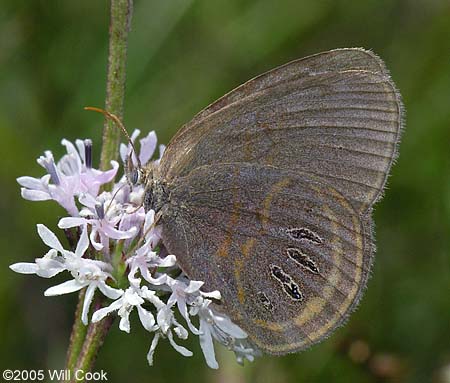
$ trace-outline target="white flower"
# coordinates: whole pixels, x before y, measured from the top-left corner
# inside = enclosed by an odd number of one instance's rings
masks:
[[[55,235],[46,227],[40,224],[38,227],[38,233],[45,244],[52,249],[41,259],[36,259],[35,264],[29,263],[20,263],[9,266],[14,271],[28,274],[33,273],[46,277],[51,277],[65,270],[69,271],[72,275],[74,279],[49,288],[44,293],[45,296],[61,295],[77,291],[87,286],[83,307],[82,316],[83,323],[87,325],[88,319],[88,313],[96,288],[97,288],[106,296],[112,299],[118,298],[121,294],[121,290],[114,289],[106,284],[106,279],[110,277],[109,273],[111,266],[105,262],[82,258],[89,245],[87,234],[87,226],[84,227],[75,251],[73,252],[64,249]],[[59,252],[61,256],[57,255]]]
[[[96,250],[104,250],[106,254],[109,254],[109,238],[116,239],[126,239],[134,237],[138,231],[137,227],[133,226],[126,231],[121,231],[116,228],[125,213],[122,205],[116,202],[111,194],[112,193],[104,192],[96,198],[88,194],[82,194],[79,199],[82,204],[86,206],[80,213],[80,217],[66,217],[61,219],[57,226],[61,228],[68,228],[86,225],[92,226],[90,237],[91,242]]]
[[[149,365],[153,365],[153,358],[156,347],[161,337],[167,337],[170,343],[175,350],[184,356],[189,357],[193,355],[192,352],[184,347],[177,344],[174,339],[172,331],[173,326],[173,332],[181,339],[187,339],[188,333],[186,329],[176,320],[172,311],[161,299],[157,297],[154,291],[150,290],[145,286],[141,289],[143,296],[153,304],[157,310],[157,324],[158,328],[152,341],[151,346],[147,355],[147,358]]]
[[[168,276],[167,277],[166,283],[172,291],[172,293],[167,302],[167,306],[171,307],[176,304],[180,313],[186,321],[190,330],[196,335],[200,335],[200,331],[195,328],[192,323],[188,311],[188,305],[191,305],[198,300],[199,297],[207,297],[220,300],[221,296],[218,290],[208,293],[200,291],[200,289],[205,283],[201,281],[190,281],[184,277],[184,281],[180,279],[174,279]]]
[[[64,259],[60,256],[58,256],[58,252],[54,249],[50,249],[42,258],[36,258],[34,263],[27,263],[23,262],[17,263],[10,265],[10,269],[18,273],[27,274],[35,274],[41,277],[50,278],[61,272],[65,270],[64,263]]]
[[[83,304],[82,316],[82,320],[85,325],[88,323],[88,312],[94,296],[95,291],[97,288],[106,296],[112,299],[118,298],[121,294],[123,290],[115,289],[106,284],[106,279],[110,277],[109,271],[111,270],[111,266],[105,262],[82,258],[89,245],[87,234],[87,227],[85,226],[77,246],[75,253],[66,250],[62,250],[65,261],[65,267],[72,275],[74,279],[49,288],[44,293],[45,296],[52,296],[65,294],[81,290],[82,288],[87,287]]]
[[[135,255],[128,258],[126,262],[130,269],[128,276],[130,284],[135,286],[139,286],[142,280],[137,276],[138,270],[141,276],[148,282],[154,285],[161,285],[166,283],[167,274],[163,273],[158,273],[155,271],[156,278],[153,277],[150,269],[165,268],[174,266],[176,263],[176,257],[173,255],[168,255],[164,258],[161,258],[153,249],[159,241],[161,236],[161,228],[154,225],[155,212],[153,210],[149,210],[146,215],[143,230],[144,244],[135,251]]]
[[[238,363],[242,365],[244,364],[244,359],[246,359],[250,362],[253,362],[255,358],[261,356],[262,354],[260,350],[250,344],[247,339],[237,339],[234,343],[232,350],[235,354]]]
[[[164,273],[155,273],[156,278],[153,277],[150,269],[155,268],[162,267],[164,268],[174,266],[176,262],[176,257],[173,255],[168,255],[164,258],[159,257],[156,252],[150,251],[146,252],[146,248],[141,247],[137,250],[136,255],[129,258],[127,262],[130,268],[128,279],[131,285],[139,286],[142,280],[136,276],[139,270],[141,276],[148,282],[154,285],[161,285],[165,283],[168,276]]]
[[[92,322],[97,322],[103,319],[107,315],[114,311],[118,311],[118,314],[121,318],[119,325],[120,330],[130,333],[130,326],[129,315],[135,306],[137,309],[140,320],[143,326],[146,330],[151,332],[156,330],[155,321],[153,314],[143,308],[142,305],[145,301],[141,296],[142,294],[140,290],[132,286],[122,293],[122,296],[108,306],[98,310],[93,315]]]
[[[115,176],[119,166],[116,161],[111,161],[112,169],[105,172],[98,170],[92,168],[92,144],[90,140],[81,141],[77,140],[76,142],[79,152],[75,149],[74,145],[63,138],[62,143],[67,148],[67,155],[66,153],[56,165],[53,155],[51,151],[47,151],[36,161],[47,170],[47,174],[40,178],[28,177],[18,177],[17,182],[22,186],[21,190],[22,198],[33,201],[37,201],[54,200],[67,210],[70,215],[74,216],[78,216],[78,209],[75,203],[74,196],[80,195],[80,193],[89,193],[95,197],[101,185],[110,182]]]
[[[101,186],[102,185],[111,181],[115,176],[119,167],[118,161],[111,161],[112,169],[106,171],[102,171],[92,168],[92,140],[83,140],[78,139],[75,141],[78,151],[74,148],[76,147],[69,141],[64,138],[61,143],[66,147],[67,153],[58,163],[58,167],[64,175],[73,177],[79,182],[76,196],[80,193],[87,193],[93,196],[97,195]]]
[[[95,291],[98,288],[103,294],[109,298],[114,299],[118,298],[121,294],[122,290],[113,288],[106,284],[106,279],[110,277],[110,274],[103,269],[109,269],[109,265],[103,262],[86,259],[74,259],[68,261],[68,270],[72,273],[73,279],[47,289],[44,293],[45,296],[52,296],[61,295],[78,291],[85,287],[87,287],[83,304],[82,316],[82,320],[85,325],[88,323],[88,317],[89,309],[93,299]]]
[[[53,233],[46,227],[38,223],[37,227],[39,235],[44,242],[52,248],[41,258],[36,258],[34,263],[27,263],[23,262],[10,265],[10,268],[17,273],[28,274],[34,274],[46,278],[50,278],[65,270],[64,259],[62,256],[58,255],[58,253],[64,251],[59,241]]]
[[[216,312],[208,306],[213,302],[207,298],[202,301],[200,299],[198,304],[191,306],[191,315],[198,315],[200,322],[200,345],[207,363],[210,368],[216,369],[219,367],[215,357],[213,338],[230,349],[237,353],[242,362],[242,356],[247,350],[239,343],[247,337],[247,333],[231,321],[228,316]],[[252,352],[257,356],[257,351],[252,349]]]

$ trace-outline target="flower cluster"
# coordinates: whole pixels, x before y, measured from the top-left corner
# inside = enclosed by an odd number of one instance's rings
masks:
[[[66,294],[86,288],[81,319],[86,326],[89,321],[97,322],[114,312],[120,317],[119,328],[123,331],[130,333],[130,314],[135,308],[142,325],[153,337],[147,357],[148,363],[152,365],[155,350],[160,338],[167,338],[174,349],[184,356],[191,356],[192,352],[177,343],[176,339],[183,340],[191,333],[199,337],[201,348],[209,367],[218,368],[214,350],[213,339],[235,352],[238,362],[243,363],[244,359],[252,361],[259,352],[246,341],[247,334],[225,315],[216,311],[211,303],[222,298],[219,291],[206,292],[201,290],[205,282],[189,280],[178,267],[175,255],[158,253],[162,232],[155,219],[155,211],[145,212],[141,202],[145,188],[141,185],[131,188],[124,175],[109,191],[100,192],[101,186],[113,181],[120,166],[113,160],[109,171],[100,171],[92,167],[92,144],[90,140],[76,140],[75,145],[66,140],[62,140],[68,152],[56,164],[52,152],[48,151],[36,161],[48,172],[42,178],[22,177],[18,178],[23,198],[34,201],[53,200],[60,204],[70,215],[58,221],[58,227],[65,230],[66,234],[76,235],[77,243],[73,250],[66,250],[53,232],[41,224],[37,225],[38,233],[42,240],[50,249],[42,258],[37,258],[34,263],[16,263],[10,266],[13,271],[25,274],[35,274],[41,277],[50,278],[65,271],[70,273],[71,279],[46,290],[43,295],[50,296]],[[140,141],[139,162],[144,165],[150,161],[157,146],[156,134],[152,132]],[[111,300],[109,305],[89,313],[96,290]],[[122,144],[120,148],[121,159],[125,162],[131,152],[136,165],[137,160],[129,145]],[[133,142],[140,135],[137,129],[132,136]],[[165,146],[160,145],[160,158]],[[193,319],[198,323],[198,327],[194,326]],[[155,166],[159,163],[159,159],[154,161]]]

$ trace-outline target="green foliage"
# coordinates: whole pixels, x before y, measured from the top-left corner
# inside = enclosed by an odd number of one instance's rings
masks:
[[[202,0],[136,1],[130,41],[124,121],[128,129],[155,130],[161,142],[166,143],[179,127],[202,108],[224,93],[257,74],[293,59],[332,48],[359,46],[372,49],[383,58],[404,98],[407,116],[399,159],[393,170],[385,197],[376,208],[377,258],[365,297],[346,325],[323,343],[303,353],[279,358],[265,357],[241,369],[225,351],[220,354],[221,369],[217,372],[207,369],[196,338],[186,345],[195,352],[194,358],[183,358],[166,345],[161,345],[155,356],[155,368],[148,367],[145,358],[151,339],[135,321],[131,335],[118,331],[116,322],[101,351],[96,368],[106,370],[111,381],[192,382],[244,381],[265,382],[371,382],[387,381],[410,382],[440,381],[441,368],[450,364],[450,70],[450,4],[444,0],[297,1],[243,0],[214,1]],[[47,280],[13,274],[7,267],[10,263],[35,259],[47,250],[36,235],[35,223],[43,223],[53,229],[63,211],[53,203],[32,203],[21,199],[15,178],[22,175],[41,176],[42,170],[34,161],[46,149],[52,149],[57,157],[63,152],[59,139],[92,138],[99,161],[102,123],[98,116],[83,111],[83,106],[104,106],[109,12],[107,2],[55,2],[4,0],[0,17],[0,139],[2,144],[0,220],[0,280],[1,368],[62,368],[77,297],[44,298],[42,293],[49,284]]]

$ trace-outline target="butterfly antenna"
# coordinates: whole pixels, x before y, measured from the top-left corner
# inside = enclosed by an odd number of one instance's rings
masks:
[[[117,195],[123,188],[126,184],[122,184],[115,192],[112,197],[109,204],[108,205],[107,209],[106,207],[105,215],[106,215],[111,207],[113,202]]]
[[[95,107],[84,107],[84,110],[94,111],[102,114],[108,119],[109,119],[115,123],[118,128],[122,131],[131,146],[138,164],[139,169],[142,169],[141,163],[136,150],[134,144],[120,119],[114,114],[107,111],[103,109]]]

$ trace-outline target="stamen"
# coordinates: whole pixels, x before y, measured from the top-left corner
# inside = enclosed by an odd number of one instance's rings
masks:
[[[41,156],[37,162],[47,170],[48,174],[50,174],[52,182],[56,185],[60,185],[60,180],[57,173],[56,167],[52,153],[48,151],[45,152],[45,157]]]
[[[91,169],[92,167],[92,140],[88,139],[85,139],[84,141],[85,155],[85,164],[87,169]]]
[[[105,216],[104,205],[103,203],[99,203],[99,202],[95,204],[95,208],[97,215],[99,219],[104,219]]]

